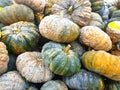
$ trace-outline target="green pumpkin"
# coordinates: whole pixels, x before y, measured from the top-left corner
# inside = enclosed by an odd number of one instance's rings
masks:
[[[0,7],[4,7],[9,6],[13,4],[12,1],[13,0],[0,0]]]
[[[2,34],[1,41],[3,41],[6,45],[9,52],[16,54],[20,54],[26,51],[30,51],[35,49],[39,40],[40,35],[38,29],[35,24],[34,24],[30,22],[25,22],[21,21],[16,23],[9,25],[11,26],[6,26],[2,28],[1,27]]]
[[[71,50],[70,49],[70,45],[66,46],[66,45],[54,42],[49,42],[45,44],[44,45],[42,49],[42,57],[45,61],[45,64],[49,67],[52,72],[58,75],[65,76],[70,76],[80,71],[81,66],[79,58],[77,53]]]
[[[14,4],[16,5],[7,6],[1,10],[0,11],[0,22],[5,25],[9,25],[19,21],[24,21],[33,22],[34,20],[34,14],[32,10],[33,9],[31,9],[28,7],[24,5],[20,5]]]
[[[63,80],[67,86],[73,90],[104,90],[105,84],[104,86],[104,82],[102,78],[103,77],[99,77],[101,76],[97,74],[86,70],[84,69],[80,69],[82,70],[78,73],[72,76],[68,77],[63,77]]]
[[[113,11],[110,17],[110,18],[109,22],[116,21],[120,21],[120,10],[117,10]]]

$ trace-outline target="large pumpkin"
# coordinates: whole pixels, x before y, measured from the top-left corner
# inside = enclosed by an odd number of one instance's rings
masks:
[[[63,16],[53,15],[49,15],[51,16],[47,16],[42,19],[39,26],[39,30],[41,35],[46,38],[57,42],[71,42],[75,40],[79,35],[79,29],[80,29],[78,25],[74,23],[70,20],[66,18],[61,17]]]
[[[80,31],[80,42],[82,42],[82,43],[95,49],[96,50],[102,50],[109,51],[112,47],[112,42],[110,38],[106,33],[96,26],[85,26],[81,28]]]
[[[88,70],[93,71],[109,78],[113,80],[120,81],[120,58],[119,56],[111,55],[111,54],[101,50],[100,51],[96,51],[92,50],[94,51],[89,51],[84,53],[82,58],[82,62],[83,64]]]
[[[40,52],[26,52],[24,53],[23,53],[19,55],[18,55],[17,59],[16,64],[17,69],[20,73],[26,80],[30,82],[37,83],[45,82],[52,79],[53,75],[51,71],[49,69],[45,64],[43,58],[42,60],[42,56]]]
[[[15,2],[19,4],[23,4],[29,7],[35,11],[38,11],[39,12],[43,10],[45,6],[45,0],[12,0]]]
[[[73,90],[104,90],[105,84],[104,86],[104,82],[102,78],[103,77],[99,77],[101,76],[97,74],[86,70],[84,69],[80,69],[82,70],[78,73],[72,76],[68,77],[63,77],[63,80],[67,86]]]
[[[8,72],[4,74],[0,77],[0,90],[26,90],[27,86],[27,84],[17,71],[11,71],[9,72]]]
[[[52,7],[52,13],[60,15],[62,14],[65,18],[68,18],[77,24],[81,26],[83,26],[87,25],[89,20],[90,20],[91,16],[91,12],[92,8],[91,10],[91,4],[89,0],[55,0],[55,2],[53,6]]]
[[[34,14],[32,10],[33,9],[31,9],[28,7],[24,5],[10,5],[12,6],[7,6],[1,10],[0,11],[0,22],[5,25],[9,25],[19,21],[26,21],[33,22],[34,20]]]
[[[65,76],[70,76],[80,71],[80,67],[81,67],[80,61],[77,53],[73,51],[70,49],[70,45],[66,46],[66,45],[54,42],[49,42],[45,44],[44,45],[42,49],[42,56],[45,61],[46,65],[50,68],[51,71],[58,75]]]
[[[7,71],[9,59],[8,53],[6,45],[2,42],[0,42],[0,75]]]
[[[6,26],[2,28],[1,27],[2,35],[1,40],[6,44],[8,51],[13,53],[16,54],[20,54],[26,51],[30,51],[35,49],[39,40],[39,36],[40,37],[38,29],[35,24],[34,24],[30,22],[25,22],[21,21],[16,23],[9,25],[11,26]]]

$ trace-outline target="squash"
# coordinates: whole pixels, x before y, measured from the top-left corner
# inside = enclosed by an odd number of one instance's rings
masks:
[[[34,14],[32,10],[28,7],[24,5],[10,5],[12,6],[8,6],[4,7],[1,11],[0,9],[0,22],[5,25],[9,25],[15,23],[19,21],[23,21],[34,22]]]
[[[120,81],[120,57],[118,56],[112,55],[109,53],[102,50],[96,51],[92,50],[92,51],[85,52],[82,57],[82,63],[84,66],[86,68],[91,71],[95,72],[104,76],[108,78],[116,81]]]
[[[16,23],[9,25],[11,26],[6,26],[2,28],[1,29],[2,34],[1,41],[3,41],[6,45],[9,52],[17,55],[22,53],[26,51],[30,51],[35,49],[37,46],[38,40],[39,42],[40,35],[38,29],[35,24],[34,24],[30,22],[25,22],[21,21]]]
[[[18,55],[17,59],[16,64],[17,69],[22,76],[28,81],[34,83],[38,83],[45,82],[52,79],[53,78],[53,74],[52,73],[49,69],[45,64],[43,58],[42,60],[42,56],[40,52],[35,52],[35,51],[33,52],[26,52],[19,55]]]
[[[42,90],[68,90],[68,89],[64,82],[60,80],[51,80],[42,85],[43,86],[39,89]]]
[[[79,72],[76,74],[72,76],[68,77],[63,77],[63,80],[67,86],[73,90],[104,90],[105,87],[104,82],[101,76],[95,73],[88,71],[84,69],[81,69],[80,72]]]
[[[0,7],[4,7],[9,6],[13,4],[12,1],[13,0],[0,0]]]
[[[109,81],[107,85],[106,85],[108,90],[120,90],[120,82],[119,81],[115,81],[111,80],[112,81]]]
[[[6,72],[8,67],[9,58],[7,49],[6,45],[2,42],[0,42],[0,75]]]
[[[108,23],[106,30],[106,32],[110,37],[113,43],[119,42],[120,40],[120,26],[119,28],[120,24],[120,21],[115,21]]]
[[[80,31],[79,41],[84,44],[95,49],[96,50],[102,50],[109,51],[112,47],[112,42],[110,38],[106,33],[96,26],[85,26],[81,28]]]
[[[70,20],[66,18],[60,17],[62,16],[54,15],[50,15],[45,17],[41,20],[39,27],[40,34],[44,37],[50,40],[57,42],[71,42],[75,40],[79,35],[79,29],[80,29],[78,25],[74,23]]]
[[[52,10],[51,10],[53,14],[61,15],[62,13],[63,17],[68,18],[74,22],[75,23],[79,25],[79,26],[83,26],[87,25],[89,20],[90,20],[91,16],[91,12],[92,8],[91,10],[91,4],[89,0],[55,0],[55,2],[52,7]]]
[[[26,90],[27,86],[27,83],[25,81],[20,75],[17,71],[10,71],[4,74],[0,77],[0,90]]]
[[[120,21],[120,10],[118,9],[119,10],[114,10],[111,15],[110,18],[109,22],[116,21]]]
[[[49,67],[52,72],[58,75],[65,76],[70,76],[80,71],[81,65],[80,60],[77,53],[70,49],[70,47],[71,47],[69,43],[67,46],[64,44],[62,44],[50,41],[50,42],[47,43],[43,45],[42,50],[42,57],[44,61],[45,59],[45,64]]]
[[[25,5],[29,7],[35,11],[39,12],[43,11],[43,10],[45,6],[45,0],[12,0],[15,2],[13,3],[21,4]]]
[[[119,0],[104,0],[105,4],[106,2],[109,7],[113,6],[117,6]]]

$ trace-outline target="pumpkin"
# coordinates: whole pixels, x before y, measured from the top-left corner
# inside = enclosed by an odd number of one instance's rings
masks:
[[[60,80],[51,80],[42,85],[43,86],[39,89],[42,90],[68,90],[68,89],[64,82]]]
[[[2,34],[1,41],[2,41],[6,44],[8,51],[12,53],[17,55],[22,53],[26,51],[30,51],[35,49],[37,46],[37,44],[39,40],[40,36],[39,31],[35,24],[34,24],[30,22],[25,22],[22,21],[15,23],[8,26],[6,26],[2,28],[1,27]]]
[[[47,16],[42,19],[39,26],[39,30],[41,35],[46,38],[53,41],[58,42],[71,42],[75,40],[79,35],[79,29],[80,29],[78,25],[69,20],[69,19],[61,17],[62,16],[54,15],[49,15],[51,16]]]
[[[58,75],[65,76],[70,76],[80,71],[81,65],[79,58],[77,53],[70,49],[70,47],[71,47],[69,43],[67,46],[64,44],[62,44],[50,41],[50,42],[47,43],[43,45],[42,50],[42,57],[44,61],[45,59],[45,64],[49,67],[52,72]]]
[[[108,23],[106,30],[107,33],[110,37],[113,43],[119,42],[120,40],[120,29],[119,24],[120,26],[120,21],[115,21]]]
[[[120,0],[118,0],[117,6],[120,10]]]
[[[25,5],[29,7],[35,11],[39,12],[43,10],[45,6],[45,0],[12,0],[15,2],[13,3],[21,4]]]
[[[7,71],[9,59],[8,53],[6,45],[2,42],[0,42],[0,75]]]
[[[110,79],[117,81],[120,81],[120,57],[118,56],[116,56],[102,50],[96,51],[92,50],[92,51],[85,52],[82,57],[82,63],[84,66],[86,68],[91,71],[95,72],[109,78]]]
[[[108,90],[120,90],[120,82],[116,81],[111,81],[113,80],[109,81],[107,85],[106,85]]]
[[[81,28],[80,31],[79,41],[86,45],[95,49],[96,50],[102,50],[109,51],[112,47],[112,43],[110,38],[106,33],[96,26],[85,26]]]
[[[68,77],[63,77],[63,80],[67,86],[73,90],[104,90],[105,84],[104,86],[104,82],[101,76],[95,73],[88,71],[84,69],[81,69],[80,72],[79,72],[76,74],[72,76]]]
[[[109,7],[112,6],[117,6],[118,0],[105,0],[103,1],[109,5]]]
[[[34,86],[28,86],[30,87],[26,88],[26,90],[39,90]]]
[[[0,90],[26,90],[27,86],[27,84],[17,71],[10,71],[4,74],[0,77]]]
[[[33,52],[26,52],[19,55],[18,55],[17,59],[16,64],[17,69],[24,78],[28,81],[34,83],[38,83],[45,82],[52,79],[53,78],[53,74],[52,73],[49,69],[45,64],[43,58],[42,60],[42,56],[40,52],[35,52],[35,51]]]
[[[13,0],[0,0],[0,7],[4,7],[9,6],[13,4],[12,1]]]
[[[52,7],[52,13],[54,14],[61,15],[62,13],[63,17],[68,18],[74,22],[75,23],[79,25],[79,26],[83,26],[87,25],[89,20],[90,20],[91,16],[91,12],[92,8],[91,10],[91,4],[89,0],[56,0],[53,6]]]
[[[9,25],[15,23],[19,21],[24,21],[33,22],[34,20],[34,14],[32,10],[28,7],[24,5],[10,5],[12,6],[8,6],[4,7],[1,11],[0,9],[0,22],[5,25]]]
[[[120,21],[120,10],[114,10],[111,15],[110,18],[109,22],[116,21]]]

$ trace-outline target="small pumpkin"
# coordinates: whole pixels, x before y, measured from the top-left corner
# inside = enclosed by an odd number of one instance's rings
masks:
[[[70,49],[71,46],[68,44],[67,46],[64,44],[57,43],[55,42],[50,42],[52,41],[49,42],[45,44],[44,45],[42,48],[42,57],[44,61],[45,59],[45,64],[49,67],[52,72],[58,75],[65,76],[70,76],[80,71],[81,65],[79,58],[77,53]]]
[[[41,20],[39,27],[40,34],[44,37],[50,40],[57,42],[71,42],[75,40],[79,35],[79,29],[80,29],[78,25],[74,23],[70,20],[66,18],[60,17],[62,16],[54,15],[50,15],[45,17]]]
[[[34,83],[38,83],[45,82],[52,79],[53,78],[53,74],[52,73],[49,69],[45,64],[43,58],[42,60],[42,56],[40,52],[35,52],[35,51],[33,52],[26,52],[19,55],[18,55],[17,59],[16,64],[17,69],[24,78],[28,81]]]
[[[63,77],[63,80],[67,86],[73,90],[104,90],[105,87],[104,82],[101,76],[95,73],[88,71],[84,69],[81,69],[80,72],[79,72],[76,74],[72,76],[68,77]]]
[[[55,0],[55,2],[53,6],[52,7],[52,13],[55,14],[61,15],[62,13],[63,17],[68,18],[74,22],[75,23],[81,26],[83,26],[87,25],[89,20],[90,20],[91,16],[91,12],[92,8],[91,10],[91,4],[89,0]]]
[[[68,89],[64,82],[60,80],[51,80],[42,85],[43,86],[39,89],[42,90],[68,90]]]
[[[82,57],[82,63],[85,67],[86,68],[91,71],[95,72],[109,78],[110,79],[117,81],[120,81],[120,57],[118,56],[112,55],[109,53],[102,50],[96,51],[92,50],[92,51],[85,52]]]
[[[17,71],[10,71],[4,74],[0,77],[0,90],[26,90],[27,86],[27,84]]]
[[[4,7],[1,11],[0,9],[0,22],[5,25],[9,25],[17,22],[22,21],[34,22],[34,14],[32,10],[33,9],[31,9],[28,7],[24,5],[10,5],[12,6],[8,6]]]
[[[119,42],[120,40],[120,26],[119,28],[120,24],[120,21],[115,21],[108,23],[106,30],[107,33],[110,37],[113,43]]]
[[[110,38],[106,33],[96,26],[85,26],[81,28],[80,31],[79,41],[86,45],[91,47],[95,49],[96,50],[102,50],[109,51],[112,47],[112,42]]]
[[[37,46],[37,44],[39,40],[40,36],[39,31],[36,25],[30,22],[25,22],[21,21],[16,23],[9,25],[11,26],[6,26],[2,28],[1,29],[2,34],[1,41],[2,41],[6,44],[8,51],[12,53],[17,55],[22,53],[26,51],[30,51],[34,50]]]
[[[12,0],[16,3],[25,5],[29,7],[35,11],[39,12],[43,10],[45,6],[45,0]]]

